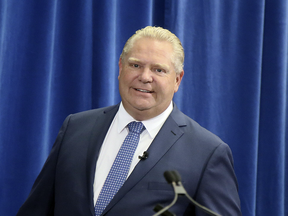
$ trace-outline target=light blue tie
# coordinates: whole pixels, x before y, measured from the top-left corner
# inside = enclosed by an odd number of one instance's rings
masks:
[[[130,167],[132,160],[134,154],[139,141],[141,132],[145,129],[144,125],[140,122],[135,122],[135,121],[128,124],[129,132],[124,141],[115,159],[107,177],[103,186],[100,193],[95,206],[95,215],[100,216],[108,204],[124,183],[127,177]]]

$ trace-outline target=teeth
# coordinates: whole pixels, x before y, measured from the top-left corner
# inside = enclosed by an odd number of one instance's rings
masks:
[[[141,89],[137,89],[135,90],[139,91],[147,93],[150,93],[150,91]]]

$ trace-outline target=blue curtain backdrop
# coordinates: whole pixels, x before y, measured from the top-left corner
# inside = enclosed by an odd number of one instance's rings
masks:
[[[288,186],[287,97],[288,5],[287,0],[157,0],[28,0],[0,0],[0,188],[0,216],[14,216],[26,198],[49,153],[63,120],[68,114],[118,103],[120,99],[118,92],[118,59],[125,42],[135,31],[147,25],[166,27],[180,37],[186,53],[184,78],[179,91],[173,99],[182,111],[219,136],[230,145],[234,155],[236,176],[238,177],[243,216],[288,215]]]

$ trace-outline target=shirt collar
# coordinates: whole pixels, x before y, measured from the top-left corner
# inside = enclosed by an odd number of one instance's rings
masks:
[[[144,124],[144,125],[151,138],[153,138],[154,139],[157,134],[164,123],[172,111],[173,110],[173,106],[172,101],[171,102],[166,110],[159,115],[150,119],[141,122]],[[118,113],[117,119],[118,117],[118,127],[117,129],[118,133],[121,133],[130,122],[135,121],[136,121],[125,109],[121,101],[119,108]]]

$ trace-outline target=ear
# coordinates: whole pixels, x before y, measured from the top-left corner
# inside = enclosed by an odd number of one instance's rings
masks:
[[[181,82],[184,75],[184,70],[180,71],[182,72],[176,74],[176,78],[175,83],[174,92],[175,94],[178,90]]]
[[[118,63],[119,69],[118,80],[119,78],[119,77],[122,71],[122,60],[120,56]]]

